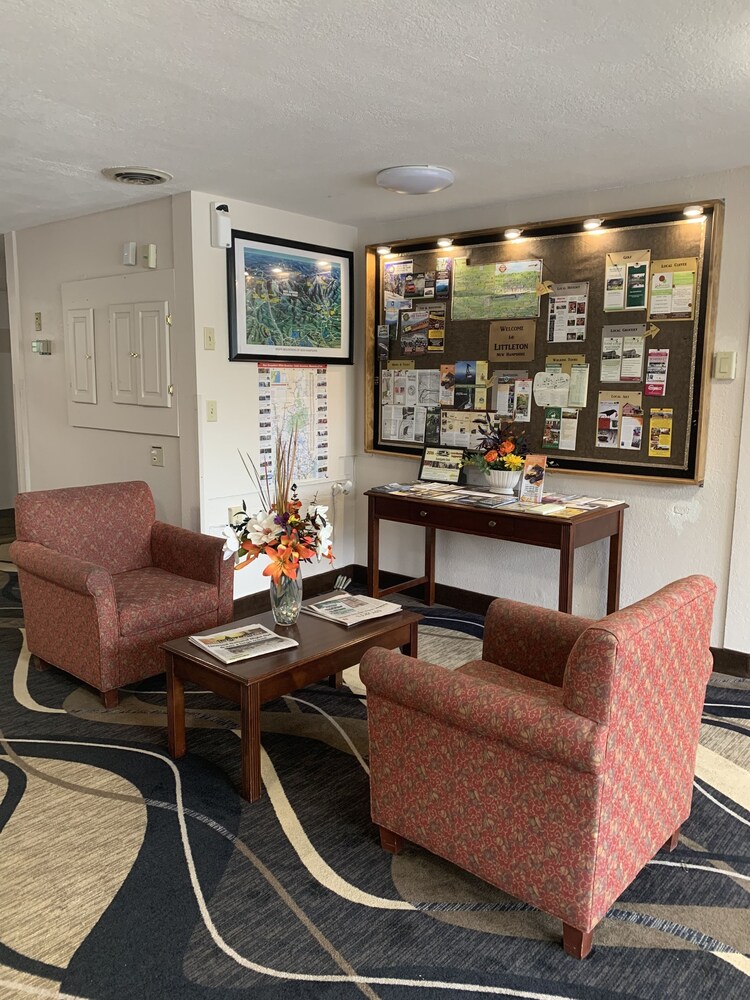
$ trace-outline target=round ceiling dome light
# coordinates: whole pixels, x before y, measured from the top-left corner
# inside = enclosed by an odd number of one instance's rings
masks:
[[[386,168],[379,171],[376,176],[376,184],[385,189],[399,194],[418,195],[438,192],[452,185],[454,181],[454,172],[445,167],[429,165],[402,165]]]
[[[121,183],[140,186],[152,186],[162,184],[172,180],[174,175],[165,171],[150,168],[130,166],[128,167],[116,167],[106,168],[101,171],[105,178]]]

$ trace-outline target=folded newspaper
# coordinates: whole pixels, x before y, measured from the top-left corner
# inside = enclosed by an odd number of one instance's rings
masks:
[[[189,640],[201,649],[227,664],[237,661],[279,651],[285,648],[294,647],[300,645],[296,640],[281,636],[258,624],[254,624],[230,630],[225,630],[202,636],[190,636]]]
[[[368,597],[342,594],[341,597],[329,598],[320,602],[303,606],[302,611],[308,614],[328,620],[349,627],[379,617],[393,614],[402,610],[401,605],[391,602],[383,601]]]

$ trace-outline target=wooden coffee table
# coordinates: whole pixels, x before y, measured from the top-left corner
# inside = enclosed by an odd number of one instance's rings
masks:
[[[270,612],[261,615],[235,621],[227,625],[226,629],[259,623],[281,635],[296,639],[299,646],[227,665],[203,652],[186,637],[171,641],[163,645],[167,658],[167,701],[169,752],[174,759],[186,754],[184,681],[194,682],[231,701],[240,705],[242,777],[241,795],[251,803],[261,796],[260,751],[260,705],[327,677],[335,678],[343,669],[358,663],[365,651],[371,647],[400,648],[408,655],[417,656],[417,628],[422,616],[413,613],[401,612],[348,628],[302,613],[295,627],[276,626]],[[316,602],[336,595],[328,594],[312,599]]]

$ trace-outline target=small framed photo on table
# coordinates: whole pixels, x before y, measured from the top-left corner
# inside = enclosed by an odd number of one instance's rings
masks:
[[[464,462],[465,452],[463,448],[432,446],[428,446],[424,448],[418,477],[420,481],[439,482],[454,484],[461,484],[464,480]]]

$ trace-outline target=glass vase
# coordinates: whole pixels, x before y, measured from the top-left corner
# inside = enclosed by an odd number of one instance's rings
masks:
[[[270,594],[271,608],[276,625],[289,626],[295,624],[300,612],[303,590],[301,572],[299,568],[295,579],[282,575],[278,584],[271,578],[270,587]]]

